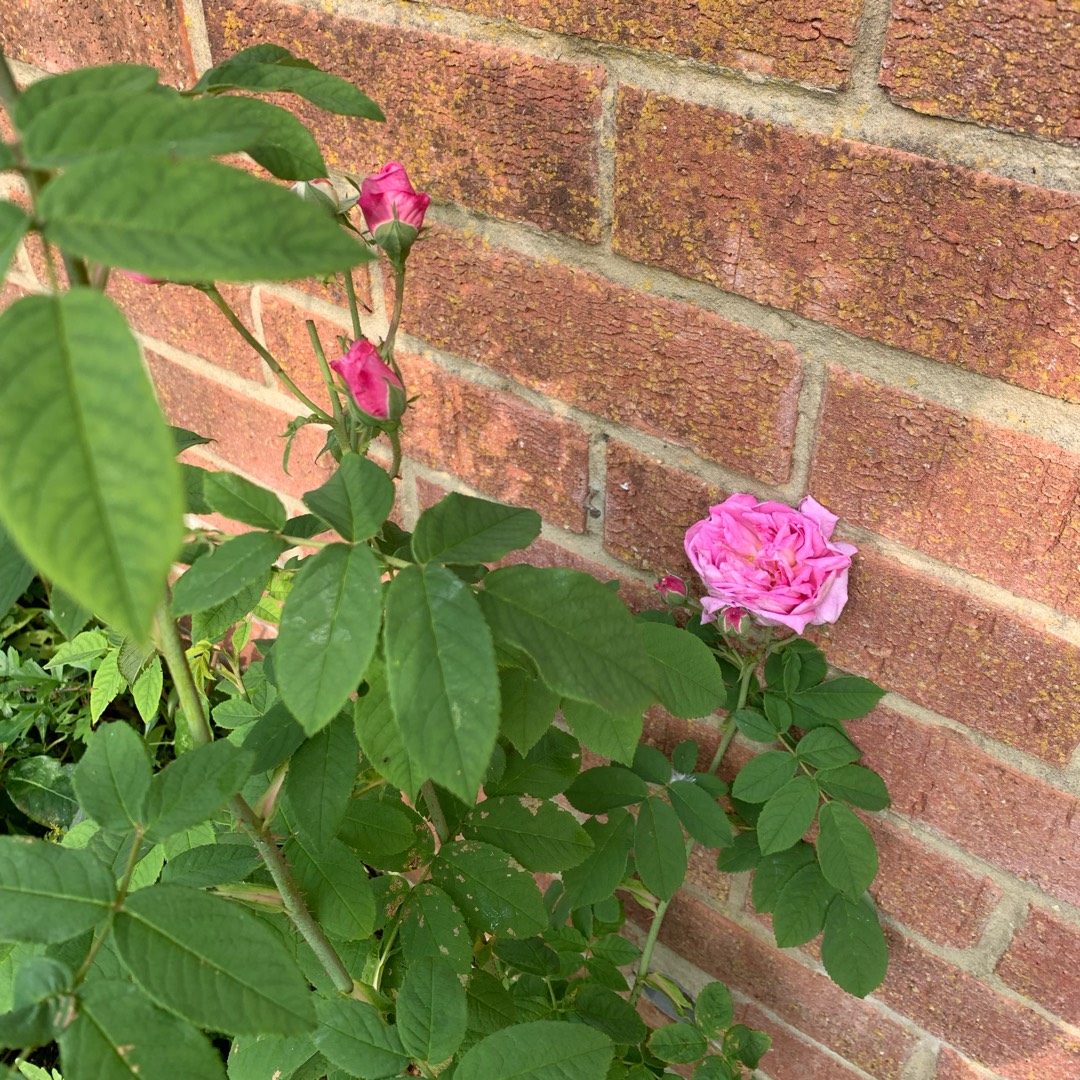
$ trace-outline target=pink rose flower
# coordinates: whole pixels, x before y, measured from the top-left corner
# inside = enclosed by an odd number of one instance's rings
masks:
[[[126,277],[141,284],[152,285],[162,285],[166,283],[165,279],[160,279],[152,277],[136,272],[121,269],[119,272]]]
[[[396,162],[390,162],[378,173],[362,181],[359,205],[369,230],[374,237],[380,227],[395,220],[410,226],[418,231],[422,226],[426,210],[430,203],[430,197],[425,193],[416,193],[403,166]]]
[[[404,406],[404,387],[397,375],[381,358],[373,345],[365,339],[357,339],[345,355],[330,362],[330,367],[340,374],[359,408],[363,413],[376,420],[398,419]]]
[[[677,603],[686,597],[687,591],[686,584],[680,577],[673,575],[666,575],[657,582],[654,587],[660,594],[663,601],[671,603]]]
[[[766,626],[785,626],[802,634],[807,626],[835,622],[848,600],[847,583],[851,557],[858,550],[851,544],[830,541],[838,518],[808,496],[797,511],[778,502],[759,503],[749,494],[736,494],[710,509],[710,517],[693,525],[686,534],[685,551],[709,594],[702,600],[703,622],[713,621],[722,609],[741,608]]]

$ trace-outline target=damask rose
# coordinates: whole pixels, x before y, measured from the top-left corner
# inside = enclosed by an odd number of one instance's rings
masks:
[[[396,162],[390,162],[378,173],[365,179],[362,183],[358,202],[368,228],[378,245],[393,260],[404,259],[419,233],[431,198],[426,193],[416,192],[403,166]]]
[[[703,621],[710,622],[724,609],[741,609],[766,626],[785,626],[801,634],[807,626],[834,623],[848,600],[847,583],[851,557],[858,550],[851,544],[830,541],[838,518],[810,497],[803,500],[798,511],[778,502],[758,502],[749,494],[736,494],[710,509],[709,517],[693,525],[686,534],[685,551],[709,594],[702,599]]]
[[[382,359],[373,345],[365,339],[356,339],[345,355],[330,362],[329,366],[341,376],[361,411],[375,420],[394,420],[401,416],[405,403],[404,388],[401,381],[395,373]]]

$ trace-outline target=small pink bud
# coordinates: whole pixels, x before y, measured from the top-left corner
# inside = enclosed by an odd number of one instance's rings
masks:
[[[686,597],[687,590],[685,582],[676,575],[666,575],[657,582],[654,587],[665,601],[669,603],[677,603]]]
[[[364,338],[355,340],[347,354],[330,362],[330,367],[342,377],[360,411],[372,419],[379,421],[399,419],[404,409],[404,387],[396,374],[382,359],[373,345]]]
[[[747,616],[747,612],[743,609],[738,607],[729,607],[723,611],[723,626],[725,632],[737,634],[741,633],[742,623]]]
[[[419,234],[431,198],[425,193],[416,192],[403,166],[391,161],[379,173],[364,179],[358,202],[368,228],[377,244],[394,262],[403,260]]]
[[[165,284],[166,280],[152,277],[135,272],[121,269],[119,272],[126,277],[132,280],[142,284],[159,286]]]

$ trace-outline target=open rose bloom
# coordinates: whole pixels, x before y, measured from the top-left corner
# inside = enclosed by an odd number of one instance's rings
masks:
[[[851,544],[830,541],[838,518],[808,496],[797,510],[778,502],[758,502],[749,494],[736,494],[710,509],[709,517],[693,525],[686,534],[685,551],[709,594],[702,599],[703,622],[713,621],[721,610],[741,609],[766,626],[785,626],[800,634],[809,626],[835,622],[848,599],[847,582],[851,558],[857,549]]]

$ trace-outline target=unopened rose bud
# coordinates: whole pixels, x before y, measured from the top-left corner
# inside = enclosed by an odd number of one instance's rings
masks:
[[[685,582],[676,575],[666,575],[657,582],[654,587],[660,594],[663,600],[668,603],[677,603],[686,598],[687,591]]]
[[[340,209],[340,201],[334,186],[330,180],[325,178],[317,178],[309,181],[299,181],[291,186],[292,192],[298,195],[302,200],[312,202],[336,215]]]
[[[393,421],[399,419],[406,406],[404,387],[396,374],[382,359],[373,345],[363,338],[356,340],[345,355],[330,362],[330,367],[342,377],[360,411],[367,417],[376,422]]]
[[[368,228],[378,245],[395,263],[403,260],[419,234],[431,198],[425,193],[416,192],[403,166],[391,161],[379,173],[364,179],[358,203]]]
[[[747,618],[747,613],[744,609],[737,607],[729,607],[723,611],[723,626],[724,632],[736,634],[741,633],[744,620]]]
[[[166,283],[165,279],[154,278],[140,273],[121,269],[119,272],[124,276],[132,280],[141,284],[158,286]]]

